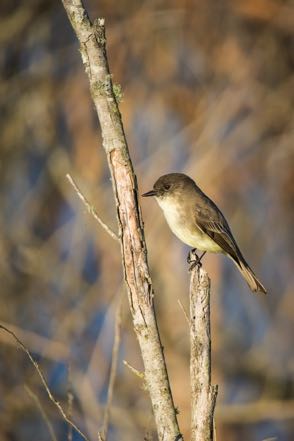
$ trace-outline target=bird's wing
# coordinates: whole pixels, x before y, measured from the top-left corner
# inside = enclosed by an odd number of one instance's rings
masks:
[[[210,202],[205,207],[201,206],[197,206],[195,209],[195,220],[198,227],[201,231],[209,236],[215,242],[228,254],[235,259],[239,260],[242,255],[236,243],[232,234],[229,226],[226,220],[223,215],[217,207],[212,201],[208,201]]]

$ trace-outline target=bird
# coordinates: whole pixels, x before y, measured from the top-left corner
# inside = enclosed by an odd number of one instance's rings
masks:
[[[197,185],[192,178],[182,173],[170,173],[164,175],[157,179],[152,190],[141,195],[144,197],[154,197],[162,210],[168,224],[173,233],[184,243],[196,250],[204,251],[198,262],[206,252],[221,253],[228,256],[235,264],[244,278],[252,292],[261,292],[267,294],[266,290],[246,261],[241,252],[232,233],[228,223],[221,211],[217,206]]]

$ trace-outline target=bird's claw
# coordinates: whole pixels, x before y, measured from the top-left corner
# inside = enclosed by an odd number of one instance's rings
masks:
[[[202,262],[201,261],[203,257],[206,253],[206,251],[204,251],[200,257],[197,254],[197,249],[193,248],[195,249],[190,250],[190,251],[187,257],[187,261],[190,266],[189,267],[189,272],[191,272],[196,266],[199,268],[203,267],[202,266]]]
[[[201,259],[197,254],[197,249],[193,248],[195,249],[190,250],[190,251],[187,257],[187,262],[189,265],[189,272],[190,272],[197,266],[200,268],[202,266]]]

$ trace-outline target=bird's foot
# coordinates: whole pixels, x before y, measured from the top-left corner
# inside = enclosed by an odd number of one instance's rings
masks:
[[[187,263],[190,264],[195,261],[195,257],[198,258],[197,251],[197,250],[198,249],[194,248],[190,250],[187,257]]]
[[[197,265],[200,269],[202,265],[201,261],[203,257],[206,253],[206,251],[204,251],[200,257],[197,254],[197,249],[193,248],[195,249],[190,250],[190,251],[187,257],[187,262],[189,265],[189,272],[191,272]]]

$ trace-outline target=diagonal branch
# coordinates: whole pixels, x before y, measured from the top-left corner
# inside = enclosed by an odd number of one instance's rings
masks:
[[[93,206],[84,195],[70,174],[66,174],[66,177],[85,206],[88,211],[100,225],[113,239],[119,241],[119,239],[117,235],[104,223],[98,215],[94,207]]]
[[[182,439],[177,422],[176,411],[173,401],[164,357],[156,320],[153,301],[153,290],[147,260],[147,254],[140,208],[139,209],[137,183],[130,157],[118,106],[118,97],[115,96],[107,59],[104,20],[99,19],[91,23],[81,0],[63,0],[63,4],[80,44],[80,50],[85,69],[89,79],[91,93],[98,115],[101,127],[104,148],[110,169],[116,206],[125,282],[127,286],[129,301],[134,327],[140,347],[144,365],[146,382],[151,400],[157,428],[160,440],[173,441]]]

